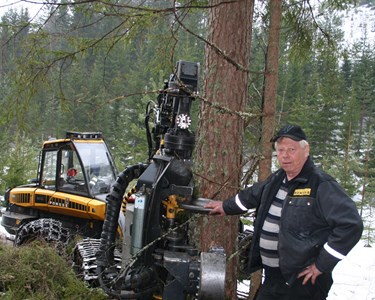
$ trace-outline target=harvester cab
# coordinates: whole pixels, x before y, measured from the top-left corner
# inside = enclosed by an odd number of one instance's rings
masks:
[[[111,185],[115,180],[117,174],[111,157],[107,147],[102,138],[101,133],[87,133],[67,132],[67,139],[62,140],[50,141],[44,143],[42,159],[42,166],[41,175],[39,179],[39,186],[46,189],[56,190],[58,192],[65,192],[101,200],[105,200],[105,195],[109,193]]]
[[[100,132],[67,132],[65,139],[50,139],[43,144],[40,156],[37,178],[31,183],[16,187],[8,190],[5,196],[7,208],[2,217],[2,224],[9,233],[17,236],[17,243],[25,242],[22,232],[31,237],[31,232],[45,230],[39,227],[55,227],[61,225],[71,231],[75,231],[84,236],[99,237],[105,215],[106,207],[105,198],[116,177],[116,169],[107,146]]]

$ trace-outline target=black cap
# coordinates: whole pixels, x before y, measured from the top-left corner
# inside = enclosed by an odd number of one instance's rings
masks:
[[[274,142],[275,142],[281,137],[287,137],[292,139],[296,141],[306,140],[307,139],[305,134],[301,127],[297,125],[287,125],[283,127],[282,127],[277,134],[273,137],[271,141]]]

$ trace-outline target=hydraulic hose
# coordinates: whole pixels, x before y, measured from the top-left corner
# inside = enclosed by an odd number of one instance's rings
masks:
[[[132,180],[139,178],[141,174],[145,171],[148,166],[147,164],[139,164],[127,167],[124,171],[119,174],[111,189],[110,194],[106,197],[107,205],[106,215],[102,230],[99,249],[96,254],[97,271],[99,284],[102,289],[108,294],[116,298],[129,299],[136,299],[140,296],[130,291],[123,291],[119,294],[118,292],[107,286],[103,278],[106,269],[114,265],[114,253],[116,234],[117,231],[119,214],[121,209],[122,201],[124,195],[127,187]]]
[[[99,249],[96,256],[97,267],[106,267],[114,265],[114,248],[118,223],[119,214],[121,209],[122,199],[125,193],[127,187],[131,181],[138,178],[145,170],[149,166],[146,164],[139,164],[127,167],[124,171],[119,174],[111,189],[110,194],[106,197],[107,205],[106,215],[102,230]]]

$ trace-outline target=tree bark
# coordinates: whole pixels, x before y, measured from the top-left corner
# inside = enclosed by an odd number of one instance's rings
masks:
[[[253,9],[254,0],[241,0],[233,2],[226,2],[218,0],[211,0],[208,4],[212,7],[209,11],[209,24],[208,43],[205,50],[204,96],[206,100],[201,103],[195,165],[198,176],[199,193],[201,197],[211,198],[223,200],[237,193],[240,183],[244,121],[236,112],[244,111],[246,107],[248,84],[248,71]],[[205,217],[199,219],[195,231],[196,242],[200,245],[202,251],[206,251],[213,246],[223,246],[228,257],[235,251],[236,239],[238,232],[238,217]],[[236,299],[237,266],[236,257],[227,262],[226,285],[226,299]],[[226,110],[220,110],[212,106],[213,102]]]
[[[263,115],[262,120],[261,148],[263,159],[260,160],[259,167],[259,180],[261,181],[266,179],[271,174],[272,150],[273,152],[271,140],[274,134],[277,93],[278,72],[280,31],[282,11],[282,1],[278,0],[270,0],[270,19],[268,45],[266,56],[266,65],[263,90],[263,106],[262,111]]]
[[[259,182],[264,180],[271,174],[272,154],[272,145],[271,140],[274,134],[277,93],[278,71],[280,30],[282,13],[282,1],[278,0],[270,0],[270,18],[268,44],[266,56],[266,65],[263,90],[263,104],[262,111],[263,115],[262,119],[261,138],[261,150],[262,158],[259,162]],[[249,297],[250,300],[254,299],[262,281],[262,272],[258,271],[251,275],[251,283]]]

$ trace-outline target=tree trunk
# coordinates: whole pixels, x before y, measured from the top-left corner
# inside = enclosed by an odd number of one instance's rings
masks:
[[[208,42],[205,53],[205,68],[204,95],[207,101],[201,103],[195,166],[198,174],[199,188],[199,196],[223,200],[237,193],[240,183],[244,121],[237,112],[245,111],[248,87],[248,72],[253,6],[253,0],[243,0],[232,2],[223,2],[219,0],[212,0],[208,2],[212,8],[209,11],[209,25]],[[223,246],[226,252],[227,258],[235,251],[236,239],[238,232],[238,217],[200,217],[193,233],[197,243],[204,252],[213,246]],[[236,299],[237,259],[235,258],[227,262],[226,285],[226,299]],[[217,105],[223,107],[226,111],[217,109]],[[216,108],[210,104],[216,103]],[[227,110],[234,112],[229,114]]]
[[[278,0],[270,0],[270,19],[268,45],[266,56],[266,65],[263,90],[263,104],[262,113],[263,111],[261,134],[261,148],[262,158],[259,163],[259,180],[262,181],[266,179],[271,173],[272,156],[272,143],[270,142],[274,134],[277,93],[278,71],[278,63],[280,32],[282,9],[282,1]],[[251,283],[249,297],[248,299],[254,299],[262,281],[262,272],[258,271],[251,275]]]
[[[277,93],[279,50],[280,31],[282,10],[282,1],[276,0],[270,0],[270,20],[268,44],[266,58],[266,66],[264,79],[263,102],[262,113],[263,111],[262,123],[261,146],[263,159],[260,160],[259,167],[259,180],[261,181],[266,179],[271,174],[272,150],[273,152],[271,140],[274,134]]]

